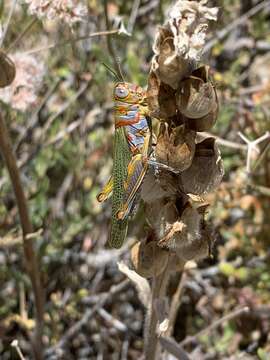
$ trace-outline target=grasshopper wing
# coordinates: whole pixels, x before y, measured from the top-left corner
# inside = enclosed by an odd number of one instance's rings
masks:
[[[125,187],[124,185],[127,178],[128,169],[128,165],[131,159],[131,153],[129,149],[125,134],[125,131],[123,127],[118,127],[120,128],[115,129],[114,142],[114,152],[113,175],[113,181],[112,204],[112,213],[111,230],[109,242],[110,246],[116,248],[120,248],[124,241],[126,236],[128,225],[128,218],[121,220],[116,216],[123,203],[125,195]]]

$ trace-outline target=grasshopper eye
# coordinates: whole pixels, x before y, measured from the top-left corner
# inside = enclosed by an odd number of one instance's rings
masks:
[[[115,96],[118,98],[122,99],[126,98],[129,94],[129,90],[125,88],[121,87],[117,87],[116,89],[115,87]]]

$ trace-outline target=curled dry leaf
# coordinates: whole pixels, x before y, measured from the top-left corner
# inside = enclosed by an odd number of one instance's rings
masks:
[[[13,81],[15,77],[16,73],[16,68],[14,63],[4,52],[0,50],[0,88],[2,88],[10,85]]]
[[[142,277],[134,271],[130,269],[127,265],[122,262],[117,263],[119,270],[120,271],[128,277],[134,284],[138,292],[138,295],[143,305],[147,308],[149,305],[151,298],[151,291],[150,286],[148,282],[145,278]]]
[[[188,130],[188,132],[183,124],[175,128],[169,129],[168,123],[161,123],[155,153],[157,161],[165,164],[173,168],[177,171],[181,172],[188,168],[191,164],[194,156],[195,150],[195,138],[196,136],[195,132]]]
[[[184,193],[190,193],[198,195],[206,194],[210,192],[215,190],[219,185],[221,181],[224,174],[223,162],[220,156],[220,152],[214,138],[208,138],[197,144],[194,157],[191,166],[186,170],[180,174],[181,187]]]
[[[152,241],[148,243],[137,242],[132,248],[131,251],[131,256],[132,262],[137,273],[142,276],[146,278],[155,277],[161,274],[165,269],[167,265],[168,261],[168,256],[169,256],[168,252],[164,250],[157,246],[157,241]]]

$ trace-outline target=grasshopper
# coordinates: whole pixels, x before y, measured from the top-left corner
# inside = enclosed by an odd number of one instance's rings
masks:
[[[115,133],[114,137],[113,170],[112,175],[102,190],[97,197],[98,202],[106,201],[112,194],[112,212],[111,231],[109,241],[110,246],[116,248],[120,248],[125,240],[128,226],[128,218],[134,211],[137,196],[148,167],[149,162],[148,158],[151,150],[151,132],[150,119],[148,115],[146,97],[146,92],[139,86],[124,81],[116,83],[113,94],[114,102]]]

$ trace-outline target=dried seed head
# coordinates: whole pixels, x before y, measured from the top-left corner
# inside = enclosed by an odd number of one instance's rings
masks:
[[[203,219],[201,214],[193,207],[189,204],[187,204],[180,218],[180,220],[173,223],[171,228],[164,238],[159,241],[159,246],[164,247],[175,253],[180,259],[180,260],[185,262],[191,260],[196,260],[200,258],[205,257],[208,253],[209,248],[208,243],[202,236],[201,228]]]
[[[139,242],[134,245],[131,250],[131,259],[135,269],[138,274],[146,278],[148,278],[160,275],[165,269],[167,265],[168,261],[168,256],[169,256],[168,252],[164,250],[157,246],[157,241],[152,241],[145,244],[146,243]]]
[[[199,61],[204,44],[205,44],[206,32],[208,28],[208,24],[209,20],[216,20],[217,18],[218,8],[209,8],[205,6],[208,0],[194,1],[179,0],[169,9],[167,27],[171,30],[177,55],[189,60]]]
[[[179,213],[175,203],[175,197],[173,198],[164,198],[156,201],[150,204],[147,204],[146,210],[146,214],[147,218],[151,225],[152,229],[153,229],[157,239],[162,239],[167,235],[170,230],[172,226],[179,218]]]
[[[163,27],[159,28],[153,47],[154,55],[151,69],[159,78],[163,82],[175,89],[177,89],[179,82],[185,77],[189,75],[194,70],[201,55],[205,41],[206,33],[208,26],[208,20],[216,20],[218,9],[204,6],[205,1],[196,2],[192,1],[178,0],[170,10],[168,14],[168,18]]]
[[[163,163],[173,168],[177,171],[183,171],[191,165],[192,161],[195,151],[195,139],[196,135],[195,132],[186,130],[184,125],[181,125],[175,128],[169,129],[168,123],[162,123],[160,126],[160,132],[159,130],[158,140],[155,152],[156,158],[159,162]]]
[[[16,73],[16,69],[15,65],[11,59],[2,51],[0,49],[0,88],[2,88],[10,85],[13,81],[15,77]]]
[[[197,144],[194,157],[191,166],[186,170],[180,174],[181,186],[182,190],[187,194],[189,193],[199,195],[205,194],[215,190],[219,185],[221,181],[224,174],[223,162],[220,156],[220,153],[214,138],[208,138],[203,141]]]
[[[177,89],[179,83],[186,75],[191,73],[193,69],[193,64],[182,57],[177,56],[177,52],[175,48],[172,32],[164,27],[160,27],[153,47],[153,50],[155,54],[152,60],[152,71],[157,75],[160,80],[174,89]]]

